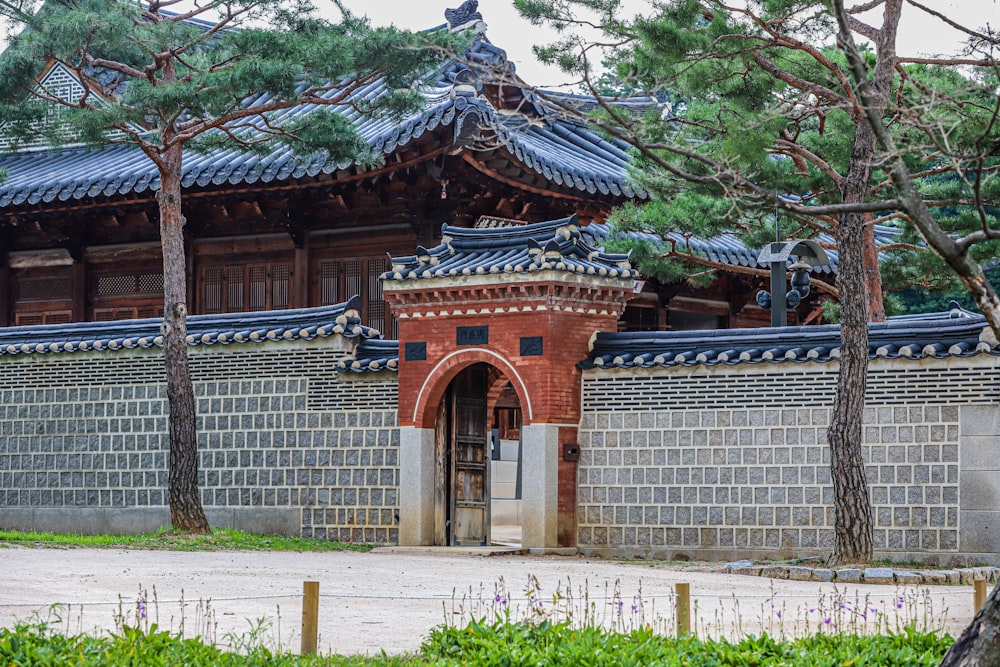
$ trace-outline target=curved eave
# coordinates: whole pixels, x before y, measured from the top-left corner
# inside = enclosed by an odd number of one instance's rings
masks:
[[[544,118],[536,122],[526,119],[503,119],[493,118],[493,127],[506,149],[527,167],[554,183],[589,195],[644,199],[648,196],[645,191],[633,187],[629,182],[627,149],[624,145],[611,142],[595,134],[582,125],[558,119]]]
[[[161,186],[156,166],[137,148],[117,145],[98,148],[77,147],[51,151],[34,151],[0,156],[0,168],[7,172],[8,178],[0,187],[0,207],[32,205],[91,198],[133,195],[155,192]],[[216,150],[203,153],[190,151],[185,153],[182,182],[184,188],[230,185],[236,186],[312,177],[360,165],[352,160],[334,160],[325,155],[301,157],[285,147],[278,147],[263,156],[234,150]],[[355,112],[348,113],[359,134],[374,155],[385,155],[433,130],[454,120],[456,109],[447,89],[437,89],[428,93],[428,106],[421,112],[399,122],[385,118],[362,118]],[[285,112],[288,117],[305,114],[315,109],[316,105],[305,105]],[[368,91],[373,97],[377,91]]]
[[[580,230],[576,216],[556,220],[504,228],[466,229],[445,225],[442,229],[442,243],[431,249],[418,248],[418,255],[392,259],[392,269],[383,275],[387,288],[393,289],[392,283],[465,277],[502,275],[513,276],[548,272],[583,277],[634,280],[640,274],[629,265],[628,255],[607,253],[589,244],[589,237]]]
[[[614,267],[580,258],[566,257],[536,260],[529,258],[526,251],[513,250],[491,253],[477,253],[455,258],[438,266],[391,271],[382,275],[383,279],[395,283],[493,275],[526,276],[549,272],[571,276],[632,280],[638,278],[640,274],[636,269]]]
[[[399,342],[394,340],[380,340],[367,340],[359,344],[351,358],[343,359],[337,362],[336,371],[340,373],[347,373],[364,374],[386,372],[393,373],[398,371],[399,359]]]
[[[747,248],[735,234],[725,233],[709,239],[686,235],[676,232],[669,233],[662,237],[650,232],[631,231],[620,234],[626,238],[652,243],[671,242],[679,252],[691,252],[718,264],[751,268],[767,268],[758,263],[759,249]],[[835,248],[835,239],[825,234],[819,234],[815,240],[825,247],[830,264],[811,268],[812,273],[826,275],[836,274],[839,266],[839,257]],[[891,227],[883,226],[875,226],[875,238],[876,248],[897,242],[899,231]],[[592,222],[586,229],[599,243],[614,235],[609,225],[605,223]],[[790,266],[796,260],[789,258],[788,262]]]
[[[486,130],[494,132],[504,149],[528,169],[565,189],[587,195],[622,197],[646,197],[629,186],[625,148],[605,140],[582,126],[551,118],[513,120],[498,113],[485,98],[453,97],[451,87],[443,86],[425,91],[427,107],[401,121],[386,117],[367,118],[352,109],[345,112],[374,156],[388,155],[431,131],[453,124],[457,114],[474,105]],[[75,147],[58,150],[25,152],[0,157],[0,167],[10,175],[0,187],[0,207],[25,206],[94,198],[136,195],[155,192],[160,186],[157,168],[138,148],[117,145],[98,148]],[[334,160],[325,155],[301,156],[284,147],[278,146],[265,155],[249,154],[235,149],[185,153],[181,186],[187,189],[226,185],[241,186],[315,177],[362,165],[352,160]],[[383,86],[372,84],[358,91],[354,98],[370,102],[386,92]],[[296,118],[317,110],[317,105],[305,105],[276,114],[286,118]]]

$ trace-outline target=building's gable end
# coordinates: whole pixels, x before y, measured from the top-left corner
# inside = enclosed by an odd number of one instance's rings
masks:
[[[41,94],[75,103],[80,101],[89,91],[74,71],[59,61],[52,61],[40,78],[34,89],[34,93]],[[12,136],[5,129],[4,125],[0,125],[0,152],[9,153],[52,148],[46,135],[46,131],[58,126],[60,117],[66,110],[64,106],[55,102],[49,102],[45,117],[33,138],[27,139],[19,139]],[[66,145],[80,145],[74,129],[67,123],[63,123],[64,127],[58,128]],[[107,100],[91,88],[89,94],[96,106],[108,105]],[[122,137],[120,131],[109,134],[111,138]],[[136,132],[143,132],[142,128],[132,127]]]

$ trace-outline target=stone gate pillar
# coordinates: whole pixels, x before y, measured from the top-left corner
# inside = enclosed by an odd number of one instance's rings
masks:
[[[439,405],[451,380],[465,367],[478,362],[488,363],[509,379],[522,405],[523,478],[522,525],[524,547],[547,548],[575,545],[575,454],[581,411],[581,372],[576,365],[587,356],[592,338],[598,331],[613,331],[638,276],[625,255],[609,254],[595,248],[574,217],[549,222],[488,229],[466,229],[444,225],[442,243],[433,249],[418,248],[414,256],[393,259],[392,270],[383,276],[385,297],[399,323],[399,421],[401,428],[400,473],[400,544],[432,544],[434,539],[435,484],[435,429]]]

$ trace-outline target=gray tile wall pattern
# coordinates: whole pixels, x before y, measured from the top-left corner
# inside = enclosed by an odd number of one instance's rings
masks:
[[[197,403],[201,494],[209,515],[227,516],[227,510],[252,508],[298,513],[298,534],[357,542],[388,543],[396,542],[399,473],[396,375],[344,376],[333,369],[343,353],[322,342],[263,344],[249,349],[213,348],[190,351]],[[166,506],[168,440],[166,393],[160,352],[145,350],[6,358],[0,376],[0,516],[39,507],[112,511]]]
[[[636,371],[587,371],[583,382],[584,412],[580,435],[581,453],[578,471],[578,544],[586,551],[613,548],[624,554],[670,557],[714,552],[721,557],[753,553],[782,557],[829,552],[833,543],[833,509],[826,430],[830,418],[836,369],[814,365],[783,368],[787,373],[743,366],[706,370],[699,367]],[[876,551],[914,555],[984,551],[974,544],[960,545],[960,512],[980,508],[959,493],[984,484],[1000,497],[1000,480],[994,464],[974,463],[990,470],[985,474],[961,472],[962,456],[979,443],[969,435],[971,414],[983,423],[982,411],[996,413],[996,379],[992,361],[974,365],[936,362],[873,364],[864,419],[864,455],[874,514]],[[1000,431],[1000,418],[974,432]],[[989,404],[973,410],[968,404]]]

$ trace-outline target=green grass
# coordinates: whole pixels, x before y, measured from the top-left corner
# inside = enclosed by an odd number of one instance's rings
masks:
[[[169,530],[162,530],[155,533],[136,535],[75,535],[10,531],[0,531],[0,546],[59,547],[123,548],[157,550],[187,551],[263,551],[320,552],[349,550],[359,552],[370,552],[374,547],[368,544],[351,544],[326,540],[251,534],[229,529],[215,529],[210,535],[197,535]]]
[[[911,630],[898,634],[869,636],[820,634],[800,639],[778,640],[768,636],[750,637],[738,642],[663,637],[643,628],[627,633],[608,632],[592,627],[574,630],[565,624],[496,622],[434,629],[417,653],[400,656],[300,656],[238,641],[227,650],[192,638],[180,638],[152,627],[148,630],[125,627],[112,635],[61,635],[42,623],[22,624],[10,630],[0,630],[0,665],[48,665],[71,664],[89,667],[144,665],[313,667],[323,665],[367,667],[489,665],[548,667],[583,664],[592,667],[619,667],[655,665],[665,667],[927,667],[936,666],[953,641],[949,636]]]
[[[658,665],[666,667],[750,666],[799,667],[883,667],[896,666],[929,667],[937,665],[954,640],[936,633],[911,630],[898,634],[865,636],[818,634],[803,638],[780,640],[768,636],[748,637],[738,642],[722,640],[701,640],[690,636],[678,639],[655,634],[647,628],[625,633],[609,632],[593,627],[574,629],[564,625],[502,623],[473,623],[465,628],[439,628],[432,633],[422,648],[421,656],[438,665],[589,665],[593,667],[616,667],[620,665]]]

